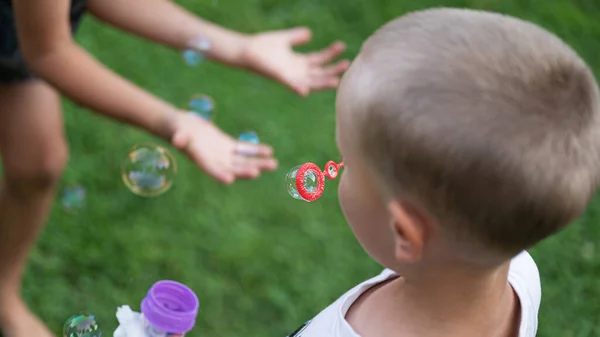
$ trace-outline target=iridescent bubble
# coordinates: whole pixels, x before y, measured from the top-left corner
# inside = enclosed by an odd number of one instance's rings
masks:
[[[207,58],[203,53],[210,49],[210,42],[208,39],[201,37],[191,40],[189,44],[191,48],[184,51],[182,55],[187,65],[192,66],[196,66]]]
[[[188,49],[183,52],[182,55],[185,61],[188,66],[196,66],[203,61],[204,61],[205,57],[202,53],[199,52],[194,50]]]
[[[296,166],[287,173],[285,178],[287,190],[290,195],[294,198],[300,200],[309,201],[302,197],[299,193],[297,189],[296,180],[297,171],[302,166]],[[318,184],[317,175],[313,171],[309,171],[305,174],[304,181],[304,185],[309,193],[313,193],[316,191]]]
[[[313,193],[317,190],[318,182],[317,175],[312,171],[308,171],[304,178],[304,185],[308,192],[309,193]]]
[[[102,337],[102,332],[100,326],[95,316],[91,315],[78,314],[72,316],[68,318],[64,325],[63,330],[63,337]]]
[[[169,151],[162,147],[150,144],[144,144],[134,147],[124,160],[122,166],[122,178],[126,186],[135,194],[146,197],[153,197],[164,193],[170,189],[177,171],[175,159]]]
[[[214,120],[214,115],[215,105],[214,100],[209,96],[204,94],[200,94],[194,96],[189,100],[187,108],[189,112],[197,115],[207,120]]]
[[[259,144],[260,142],[260,140],[256,132],[252,131],[248,131],[240,134],[240,135],[238,138],[239,141],[246,142],[254,144]]]
[[[84,207],[85,203],[86,193],[83,187],[79,185],[75,185],[73,186],[69,186],[64,188],[61,194],[61,203],[64,209],[68,211],[75,211],[80,209]]]

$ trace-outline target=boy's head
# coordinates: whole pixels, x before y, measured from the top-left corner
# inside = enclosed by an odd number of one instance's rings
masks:
[[[412,13],[388,23],[366,41],[359,55],[342,80],[337,99],[338,141],[346,167],[340,185],[340,201],[345,214],[359,240],[370,254],[381,263],[393,269],[399,262],[419,259],[422,255],[487,264],[500,263],[566,226],[583,212],[596,190],[600,176],[600,116],[598,90],[592,73],[576,53],[558,38],[535,25],[510,17],[478,11],[451,9],[436,9]]]

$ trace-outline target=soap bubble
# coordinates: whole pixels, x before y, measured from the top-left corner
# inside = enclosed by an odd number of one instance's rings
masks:
[[[64,325],[63,330],[63,337],[102,337],[102,332],[98,322],[95,316],[89,315],[78,314],[72,316],[68,318]]]
[[[317,176],[313,171],[309,171],[305,176],[304,180],[304,184],[309,194],[310,193],[314,193],[317,189],[318,183]]]
[[[259,144],[260,142],[260,140],[256,132],[252,131],[246,131],[248,132],[243,132],[238,138],[239,141],[246,142],[254,144]]]
[[[189,45],[191,48],[184,51],[182,55],[187,65],[192,66],[196,66],[207,58],[203,53],[210,49],[210,41],[203,37],[199,37],[190,41]]]
[[[214,120],[214,115],[215,105],[214,101],[209,95],[202,94],[192,96],[188,103],[188,107],[187,108],[189,112],[197,115],[207,120]]]
[[[296,179],[297,172],[301,166],[296,166],[289,171],[286,175],[285,179],[288,193],[294,198],[300,200],[308,201],[301,196],[297,190]],[[317,189],[318,185],[318,181],[317,176],[314,171],[307,171],[304,178],[304,185],[306,188],[308,193],[314,193]]]
[[[194,50],[188,49],[183,52],[182,55],[185,61],[188,66],[195,66],[204,61],[205,57],[202,53],[199,52]]]
[[[147,197],[153,197],[164,193],[170,189],[177,171],[175,159],[169,151],[162,147],[150,144],[144,144],[134,147],[124,160],[122,166],[122,178],[126,186],[136,195]]]
[[[79,185],[75,185],[73,186],[69,186],[64,188],[61,194],[61,203],[64,209],[68,211],[75,211],[84,207],[85,201],[86,193],[83,187]]]
[[[285,179],[288,193],[294,198],[300,200],[306,200],[302,198],[298,192],[296,182],[296,176],[297,172],[300,167],[301,166],[297,166],[293,168],[286,174]]]

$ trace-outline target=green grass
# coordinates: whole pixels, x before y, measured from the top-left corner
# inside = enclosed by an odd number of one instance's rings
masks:
[[[339,158],[334,139],[334,92],[320,93],[303,100],[270,81],[209,63],[197,68],[186,68],[177,52],[155,46],[87,19],[77,39],[109,67],[159,96],[181,106],[192,93],[204,92],[214,97],[219,110],[216,123],[232,135],[249,128],[257,131],[263,141],[275,145],[281,169],[258,180],[224,187],[206,177],[178,154],[179,171],[174,188],[166,195],[148,200],[131,194],[120,181],[120,162],[133,144],[156,140],[136,129],[104,119],[67,102],[65,115],[72,156],[63,183],[81,183],[88,191],[87,208],[79,214],[64,213],[57,204],[29,264],[24,291],[33,308],[58,332],[65,318],[77,311],[93,312],[100,318],[108,337],[116,326],[115,311],[118,305],[131,304],[136,310],[150,284],[162,279],[175,279],[196,289],[202,304],[196,328],[189,336],[285,336],[349,288],[379,272],[381,268],[369,259],[348,229],[338,205],[335,182],[328,183],[323,198],[312,204],[296,201],[287,195],[282,180],[288,169],[306,161],[324,164],[327,160]],[[596,70],[600,70],[600,7],[594,0],[492,0],[452,1],[364,0],[292,1],[270,0],[181,0],[182,5],[218,23],[247,32],[304,25],[314,28],[315,38],[310,47],[318,48],[339,37],[349,43],[348,57],[354,57],[363,39],[385,22],[410,10],[445,5],[495,10],[537,22],[569,41]],[[539,336],[573,337],[600,336],[600,252],[592,250],[600,237],[600,202],[595,202],[581,221],[531,251],[541,270],[543,289]]]

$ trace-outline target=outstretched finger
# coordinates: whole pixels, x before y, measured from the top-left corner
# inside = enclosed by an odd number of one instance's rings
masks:
[[[262,171],[272,171],[276,169],[278,165],[277,161],[272,158],[261,158],[255,157],[237,156],[234,161],[233,166],[233,172],[237,177],[242,178],[257,178]]]
[[[309,71],[312,78],[321,77],[335,77],[339,76],[345,72],[348,68],[350,64],[349,60],[342,60],[332,65],[325,67],[315,67]]]
[[[247,156],[266,157],[273,157],[273,150],[270,146],[263,144],[255,144],[244,142],[237,142],[235,149],[235,153],[241,155]]]
[[[319,65],[327,63],[331,61],[340,55],[345,50],[346,46],[343,42],[337,41],[328,47],[322,50],[308,54],[307,56],[308,58],[309,64],[314,65]]]
[[[311,30],[306,27],[296,27],[283,32],[283,33],[288,34],[287,35],[292,46],[296,46],[305,44],[309,42],[312,38],[312,34]]]
[[[337,77],[319,77],[321,78],[317,78],[311,79],[310,87],[311,85],[311,91],[316,91],[334,89],[338,87],[339,85],[340,79]]]

